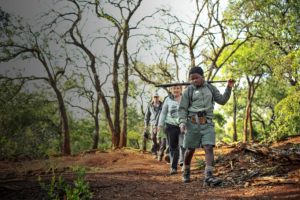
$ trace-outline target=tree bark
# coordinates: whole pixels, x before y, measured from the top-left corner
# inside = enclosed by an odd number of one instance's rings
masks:
[[[128,93],[129,85],[129,61],[128,57],[127,44],[129,37],[129,29],[128,20],[125,24],[124,30],[123,41],[123,50],[124,68],[125,66],[124,73],[124,85],[123,102],[122,100],[123,106],[123,125],[121,134],[121,138],[120,147],[126,147],[127,145],[127,115],[128,117],[127,110]]]
[[[59,109],[62,125],[62,132],[64,136],[63,149],[62,148],[63,152],[62,153],[66,155],[70,155],[71,154],[70,139],[69,128],[68,119],[64,102],[61,92],[58,89],[56,85],[56,83],[52,82],[51,81],[51,85],[54,90],[55,93],[58,101]]]
[[[237,120],[236,122],[237,118],[237,99],[235,91],[233,91],[233,141],[236,142],[237,140]]]
[[[97,149],[98,147],[100,131],[99,120],[99,107],[100,99],[98,95],[97,95],[95,115],[94,120],[95,126],[95,130],[94,134],[93,143],[92,149]]]

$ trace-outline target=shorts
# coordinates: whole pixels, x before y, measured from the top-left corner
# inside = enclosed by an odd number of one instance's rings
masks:
[[[187,132],[184,136],[183,147],[187,149],[188,148],[198,148],[203,146],[204,145],[211,145],[215,146],[215,136],[214,123],[212,122],[204,124],[193,124],[189,119],[187,122]]]

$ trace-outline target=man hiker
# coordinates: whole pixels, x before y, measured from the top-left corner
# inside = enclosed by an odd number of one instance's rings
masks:
[[[157,160],[157,152],[159,149],[159,142],[157,136],[157,125],[160,112],[162,108],[162,103],[160,100],[160,98],[157,92],[154,92],[152,100],[147,107],[145,114],[144,121],[145,126],[144,130],[144,139],[148,139],[146,138],[145,137],[150,137],[146,134],[149,132],[149,126],[150,128],[151,137],[152,143],[151,152]]]
[[[205,81],[203,71],[201,67],[192,67],[189,72],[189,78],[192,84],[184,90],[178,110],[179,121],[181,132],[185,132],[183,146],[186,150],[184,157],[183,176],[183,182],[185,183],[190,182],[190,167],[192,158],[196,148],[202,147],[205,152],[205,172],[204,185],[215,186],[219,185],[222,181],[213,175],[214,165],[214,155],[213,148],[215,145],[215,133],[213,119],[214,102],[223,105],[229,100],[234,82],[233,80],[228,80],[224,94],[220,94],[219,90],[214,86]]]

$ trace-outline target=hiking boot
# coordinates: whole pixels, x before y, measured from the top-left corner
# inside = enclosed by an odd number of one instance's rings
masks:
[[[222,182],[222,180],[218,178],[213,176],[212,173],[213,172],[208,172],[208,173],[205,178],[204,181],[203,186],[208,186],[212,187],[220,185]]]
[[[162,156],[160,156],[162,155],[158,156],[157,160],[158,158],[158,161],[162,161]]]
[[[184,163],[182,162],[180,162],[179,165],[181,168],[181,172],[184,172]]]
[[[173,168],[171,168],[170,172],[170,176],[171,175],[177,174],[177,169]]]
[[[190,169],[184,169],[183,174],[183,182],[186,183],[190,182]]]
[[[170,163],[170,159],[169,155],[166,155],[164,158],[164,160],[168,163]]]

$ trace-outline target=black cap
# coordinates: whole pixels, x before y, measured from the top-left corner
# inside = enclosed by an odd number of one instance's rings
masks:
[[[189,75],[196,73],[200,74],[202,77],[204,73],[201,67],[192,67],[189,72]]]

